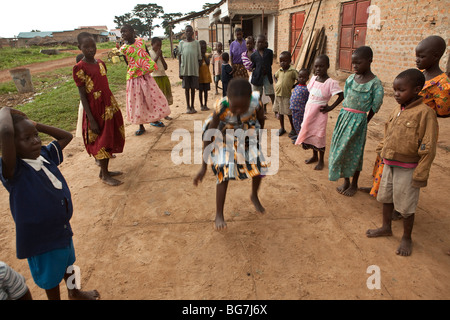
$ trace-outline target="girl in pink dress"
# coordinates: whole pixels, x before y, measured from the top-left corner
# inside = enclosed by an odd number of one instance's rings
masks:
[[[122,38],[127,42],[120,49],[121,53],[125,55],[128,61],[126,96],[126,101],[127,119],[133,124],[139,124],[139,130],[134,134],[140,135],[145,132],[144,124],[149,123],[154,126],[163,127],[164,125],[160,120],[171,113],[166,97],[160,89],[155,80],[151,76],[151,72],[158,69],[155,62],[151,59],[143,39],[135,37],[134,29],[129,25],[124,25],[121,29]]]
[[[301,129],[295,144],[302,145],[303,149],[313,149],[313,156],[304,162],[308,164],[318,162],[314,169],[317,170],[322,170],[324,166],[324,157],[326,142],[326,129],[328,117],[328,113],[343,101],[344,97],[343,93],[337,81],[332,79],[328,76],[327,71],[330,65],[328,56],[324,55],[320,55],[315,59],[314,66],[314,74],[307,86],[310,93],[308,101],[305,107],[304,117]],[[337,100],[330,106],[327,104],[331,97],[337,94],[338,96]]]

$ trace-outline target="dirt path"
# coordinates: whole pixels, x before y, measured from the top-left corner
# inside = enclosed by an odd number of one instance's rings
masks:
[[[75,57],[68,57],[62,59],[44,62],[31,64],[22,66],[21,68],[26,68],[30,69],[31,75],[44,72],[56,69],[73,65],[75,61]],[[0,70],[0,83],[12,80],[10,72],[11,69],[4,70]],[[96,57],[103,59],[106,53],[112,49],[98,49]],[[81,52],[77,51],[73,52],[77,54]]]
[[[80,139],[76,138],[64,151],[65,159],[61,169],[71,189],[75,208],[72,223],[78,265],[81,269],[81,282],[84,289],[97,288],[104,299],[148,299],[161,300],[184,299],[270,299],[274,300],[321,299],[450,299],[450,257],[444,253],[450,248],[448,187],[450,183],[450,121],[440,121],[440,147],[432,169],[428,187],[422,190],[413,233],[413,254],[409,257],[398,257],[395,252],[402,234],[402,221],[393,222],[393,237],[369,239],[364,235],[367,229],[379,226],[381,222],[381,204],[366,194],[359,192],[352,199],[341,195],[334,190],[340,182],[328,182],[328,169],[318,172],[303,162],[311,154],[292,144],[286,135],[280,138],[280,166],[278,174],[264,178],[261,190],[261,199],[268,212],[264,215],[256,214],[249,200],[251,181],[230,182],[225,211],[228,229],[222,232],[213,231],[215,204],[215,179],[210,170],[201,185],[195,188],[191,182],[200,165],[173,165],[170,152],[178,142],[170,139],[176,129],[186,129],[193,133],[194,121],[203,121],[209,113],[185,114],[184,93],[178,82],[176,61],[168,59],[170,77],[174,90],[173,121],[165,121],[166,128],[146,127],[147,133],[138,137],[133,134],[137,126],[127,125],[125,151],[111,162],[111,170],[124,170],[123,185],[114,188],[104,185],[97,177],[99,169],[87,155]],[[9,208],[7,191],[0,189],[0,260],[5,261],[24,275],[35,299],[45,299],[45,294],[33,282],[26,261],[15,258],[15,231]],[[376,145],[381,136],[384,121],[395,101],[387,96],[383,107],[370,123],[363,170],[360,180],[362,186],[370,185]],[[380,268],[381,288],[370,290],[367,285],[368,267],[374,265]],[[327,138],[328,144],[339,110],[330,113]],[[270,112],[267,123],[268,129],[278,129],[278,123]],[[124,105],[125,93],[121,92],[115,96]],[[209,100],[210,107],[217,96],[211,94]],[[61,284],[63,299],[67,296]]]

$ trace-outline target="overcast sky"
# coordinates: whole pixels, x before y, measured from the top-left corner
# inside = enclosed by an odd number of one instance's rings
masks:
[[[61,0],[57,1],[53,0],[0,0],[0,37],[12,37],[16,36],[21,32],[30,32],[31,30],[50,31],[55,31],[72,30],[82,26],[105,25],[110,29],[115,28],[114,17],[119,16],[132,11],[137,4],[142,4],[155,3],[163,7],[165,13],[175,13],[180,12],[184,14],[193,11],[201,11],[204,3],[219,3],[221,0],[145,0],[141,1],[127,0],[73,0],[75,1]],[[155,30],[154,36],[163,35],[163,30]]]

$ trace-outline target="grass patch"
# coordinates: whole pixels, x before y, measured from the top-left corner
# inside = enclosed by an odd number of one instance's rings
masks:
[[[57,55],[49,55],[40,53],[40,49],[48,49],[48,48],[36,46],[33,46],[28,48],[12,48],[6,47],[0,49],[0,70],[10,69],[33,63],[49,61],[56,60],[67,57],[75,56],[75,54],[70,52],[62,51]],[[64,49],[62,48],[54,48],[57,49]]]

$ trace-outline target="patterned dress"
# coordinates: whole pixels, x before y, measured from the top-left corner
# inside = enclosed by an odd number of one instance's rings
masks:
[[[297,145],[302,145],[304,149],[312,149],[316,151],[324,152],[326,144],[326,130],[328,118],[328,114],[320,112],[320,107],[327,105],[332,96],[341,92],[342,92],[337,81],[329,78],[323,83],[316,81],[317,76],[313,76],[307,86],[310,95],[306,105],[302,127],[295,143]]]
[[[294,128],[297,135],[300,131],[303,120],[305,108],[309,96],[309,92],[306,85],[297,84],[292,92],[290,100],[290,108],[292,112],[292,117]]]
[[[426,81],[424,87],[420,93],[421,96],[423,96],[423,102],[429,106],[437,112],[437,116],[450,116],[450,80],[448,76],[443,72],[442,74],[430,80]]]
[[[108,80],[106,75],[107,71],[105,63],[97,58],[97,63],[94,64],[88,63],[82,60],[73,67],[73,77],[77,87],[85,87],[90,109],[92,114],[100,129],[100,136],[91,131],[88,119],[84,110],[83,111],[82,133],[84,144],[89,155],[93,155],[98,160],[111,158],[114,153],[122,153],[125,141],[125,132],[122,114],[120,109],[109,87]]]
[[[125,44],[120,49],[121,53],[127,57],[128,61],[126,95],[127,120],[133,124],[143,124],[157,121],[167,116],[171,113],[168,101],[151,74],[157,67],[155,63],[150,57],[146,49],[143,39],[137,37],[135,41],[132,45]]]
[[[212,113],[205,122],[203,129],[203,137],[205,141],[210,141],[214,140],[209,146],[214,147],[211,151],[212,169],[217,178],[217,184],[230,180],[241,180],[257,176],[262,175],[267,166],[257,144],[258,133],[261,128],[259,121],[257,119],[257,110],[262,107],[259,98],[259,92],[253,92],[249,109],[244,115],[237,116],[232,113],[229,107],[228,97],[225,97],[217,101],[213,112],[220,117],[220,122],[218,127],[219,133],[215,130],[209,130],[209,125],[213,118]],[[242,129],[241,134],[249,136],[248,140],[238,138],[239,134],[236,134],[238,129]],[[227,149],[227,141],[230,143]]]
[[[363,163],[363,156],[366,138],[367,128],[367,113],[371,110],[375,113],[379,111],[383,101],[384,93],[383,87],[381,81],[376,77],[367,83],[361,84],[355,81],[353,73],[346,81],[344,92],[344,98],[343,107],[340,111],[332,137],[329,158],[329,180],[335,181],[341,178],[349,178],[353,176],[356,171],[361,171]]]

